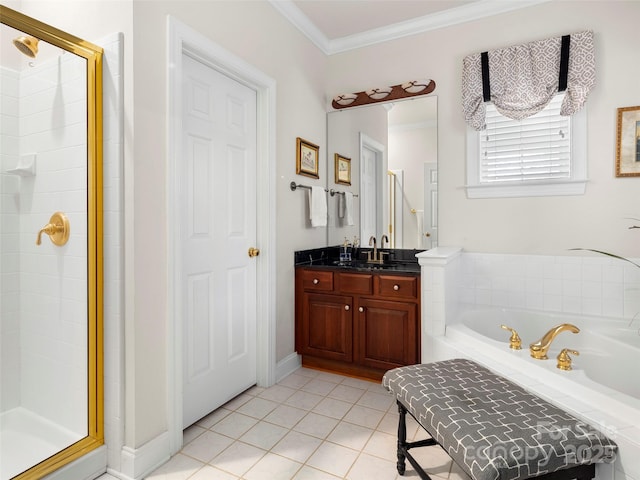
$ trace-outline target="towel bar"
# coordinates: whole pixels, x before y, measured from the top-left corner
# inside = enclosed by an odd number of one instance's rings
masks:
[[[332,189],[330,190],[329,191],[330,195],[333,196],[337,194],[342,195],[346,194],[345,193],[344,191],[337,191],[333,189]],[[360,195],[356,194],[353,194],[353,197],[357,197]]]
[[[293,180],[290,184],[290,189],[294,192],[297,188],[310,189],[312,188],[309,185],[297,184]],[[337,191],[333,189],[329,190],[325,188],[324,191],[330,193],[331,196],[335,196],[337,194],[343,195],[346,193],[342,191]],[[359,195],[357,194],[353,194],[353,197],[358,197]]]
[[[298,188],[311,189],[311,187],[306,185],[300,184],[295,184],[297,183],[292,181],[290,184],[290,188],[293,192],[294,191]],[[328,191],[325,187],[325,192],[329,192]]]

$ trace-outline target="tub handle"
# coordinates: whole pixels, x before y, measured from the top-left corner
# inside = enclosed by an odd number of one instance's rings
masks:
[[[510,348],[516,350],[520,350],[521,348],[521,339],[518,334],[514,329],[504,325],[499,326],[503,329],[511,332],[511,335],[509,340],[509,344]]]
[[[573,355],[579,355],[578,351],[571,349],[565,348],[561,350],[561,351],[557,357],[557,368],[563,370],[567,371],[572,370],[572,358],[567,354],[571,353]]]

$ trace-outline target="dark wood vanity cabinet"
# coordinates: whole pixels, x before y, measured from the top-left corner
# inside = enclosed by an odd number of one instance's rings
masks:
[[[305,340],[298,353],[309,355],[350,363],[353,359],[353,329],[352,298],[346,296],[304,292],[302,303],[302,318],[306,320],[301,323],[302,336]]]
[[[296,350],[302,357],[303,365],[379,380],[387,370],[400,366],[418,363],[420,359],[420,274],[390,274],[383,272],[352,272],[341,270],[317,269],[305,267],[296,267]]]

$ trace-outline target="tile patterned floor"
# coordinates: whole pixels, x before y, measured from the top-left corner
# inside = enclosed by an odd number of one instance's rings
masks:
[[[405,476],[398,476],[396,469],[396,435],[398,414],[392,396],[377,383],[309,369],[301,368],[268,389],[254,387],[229,402],[184,431],[184,447],[177,455],[150,475],[147,480],[392,480],[419,478],[408,462]],[[439,447],[412,450],[414,455],[429,474],[440,480],[464,480],[468,479]],[[409,440],[426,437],[424,431],[411,419],[407,427]],[[109,475],[103,475],[99,480],[114,479]]]

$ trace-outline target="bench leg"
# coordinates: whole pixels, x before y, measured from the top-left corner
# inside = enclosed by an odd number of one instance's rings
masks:
[[[397,450],[397,470],[400,475],[404,475],[406,467],[405,459],[406,459],[405,453],[406,451],[406,410],[402,404],[398,401],[397,403],[399,415],[398,431]]]
[[[407,410],[401,402],[397,401],[399,416],[397,450],[397,470],[400,475],[404,475],[406,468],[406,464],[405,460],[409,460],[409,461],[416,471],[421,480],[431,480],[430,476],[425,472],[409,452],[409,449],[412,448],[437,445],[437,442],[433,438],[412,442],[406,442],[406,416]]]

